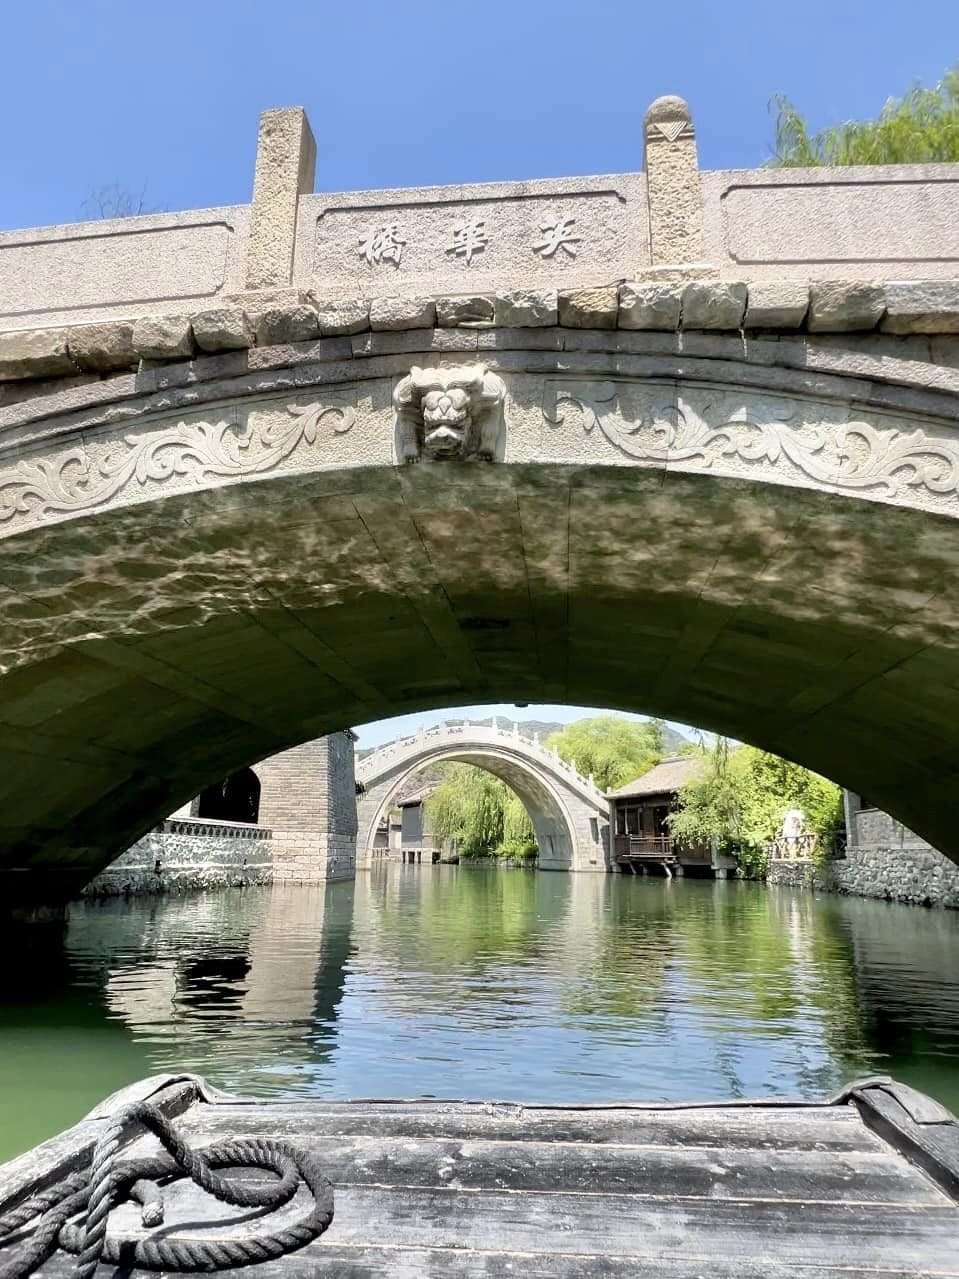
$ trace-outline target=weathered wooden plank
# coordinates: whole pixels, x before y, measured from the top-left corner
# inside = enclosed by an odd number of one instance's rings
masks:
[[[901,1208],[885,1204],[880,1210],[844,1205],[688,1200],[645,1200],[627,1196],[421,1190],[389,1190],[351,1187],[339,1190],[336,1217],[328,1235],[331,1243],[458,1247],[552,1254],[586,1253],[599,1256],[656,1258],[680,1255],[704,1260],[742,1258],[756,1263],[775,1260],[807,1264],[939,1269],[955,1264],[959,1217],[954,1207]]]
[[[701,1258],[618,1258],[585,1254],[560,1256],[526,1252],[480,1251],[464,1248],[402,1248],[386,1245],[337,1245],[322,1240],[315,1245],[277,1261],[246,1269],[217,1272],[221,1279],[359,1279],[502,1279],[509,1276],[521,1276],[525,1279],[703,1279],[707,1274],[710,1279],[914,1279],[934,1273],[910,1269],[796,1265],[773,1258],[762,1262],[716,1260],[705,1268]],[[36,1272],[41,1279],[73,1279],[75,1260],[62,1254]],[[937,1279],[957,1279],[959,1268],[939,1268],[934,1272]],[[114,1267],[99,1266],[95,1279],[117,1279]],[[146,1279],[139,1270],[132,1279]]]
[[[895,1091],[887,1087],[873,1087],[862,1090],[857,1096],[862,1116],[866,1123],[893,1148],[899,1150],[925,1170],[954,1200],[959,1201],[959,1126],[953,1121],[949,1112],[921,1094],[915,1094],[917,1101],[907,1094],[897,1096]],[[908,1111],[902,1102],[909,1104]]]
[[[951,1201],[924,1176],[892,1151],[740,1150],[484,1139],[467,1141],[356,1136],[296,1136],[297,1144],[316,1155],[332,1181],[339,1185],[366,1185],[560,1191],[598,1191],[666,1196],[776,1199],[804,1201],[947,1204]],[[160,1152],[153,1139],[146,1139],[130,1152],[140,1157]]]
[[[328,1245],[356,1248],[437,1249],[526,1254],[532,1256],[695,1261],[711,1270],[715,1262],[890,1269],[913,1275],[956,1269],[959,1212],[954,1205],[917,1207],[673,1198],[652,1199],[628,1195],[422,1189],[350,1186],[336,1189],[336,1216],[325,1238]],[[171,1199],[171,1218],[164,1229],[174,1231],[176,1221],[202,1222],[203,1238],[242,1234],[245,1214],[210,1199],[191,1186],[182,1186]],[[115,1216],[116,1227],[133,1236],[141,1232],[137,1212],[125,1205]],[[276,1214],[278,1222],[300,1209],[302,1200]],[[250,1231],[264,1228],[262,1220],[249,1220]]]
[[[959,1169],[959,1131],[934,1108],[907,1096],[908,1109],[887,1089],[865,1088],[849,1106],[561,1107],[445,1102],[353,1103],[190,1103],[191,1091],[182,1084],[163,1093],[165,1108],[186,1109],[178,1120],[192,1144],[253,1134],[294,1138],[318,1152],[336,1185],[336,1218],[324,1241],[256,1273],[266,1279],[295,1279],[336,1274],[337,1279],[440,1279],[491,1279],[522,1272],[524,1279],[654,1279],[837,1279],[959,1277],[959,1208],[896,1150]],[[263,1224],[181,1182],[168,1190],[167,1230],[179,1221],[203,1222],[203,1235],[255,1233]],[[47,1181],[98,1134],[103,1120],[88,1121],[17,1163],[21,1194],[26,1171]],[[113,1220],[125,1233],[140,1233],[138,1213],[124,1205]],[[74,1259],[59,1256],[40,1273],[66,1277]],[[300,1214],[303,1192],[272,1221]],[[130,1153],[142,1153],[154,1140],[139,1140]]]
[[[553,1109],[503,1105],[489,1106],[443,1103],[401,1104],[301,1103],[257,1105],[194,1106],[184,1118],[186,1131],[205,1141],[220,1139],[229,1134],[289,1136],[360,1135],[419,1138],[539,1140],[767,1150],[808,1149],[867,1152],[883,1148],[883,1143],[863,1124],[854,1106],[795,1108],[704,1108],[652,1110]]]

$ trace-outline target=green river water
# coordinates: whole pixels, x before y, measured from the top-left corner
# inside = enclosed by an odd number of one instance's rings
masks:
[[[755,885],[447,867],[392,867],[348,883],[319,887],[232,890],[181,898],[145,898],[74,906],[64,946],[43,968],[4,972],[0,992],[0,1159],[12,1156],[78,1119],[103,1096],[136,1078],[166,1070],[195,1070],[225,1089],[252,1096],[400,1097],[415,1096],[552,1100],[739,1098],[756,1095],[820,1096],[859,1074],[890,1072],[959,1110],[959,914],[846,898],[807,895]]]

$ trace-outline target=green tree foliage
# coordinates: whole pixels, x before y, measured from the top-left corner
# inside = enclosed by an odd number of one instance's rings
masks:
[[[612,715],[580,719],[569,724],[562,730],[549,736],[546,741],[547,747],[555,747],[562,759],[575,764],[581,774],[592,774],[597,785],[603,789],[615,788],[647,771],[660,759],[663,749],[663,724],[661,720],[635,721]]]
[[[784,97],[774,99],[777,112],[775,155],[769,163],[775,167],[812,167],[824,165],[863,165],[959,161],[959,67],[955,67],[932,89],[913,86],[902,99],[889,99],[876,119],[865,121],[848,121],[812,134],[801,112]]]
[[[673,838],[690,841],[715,841],[718,851],[736,855],[747,874],[763,874],[766,868],[765,846],[779,834],[786,811],[796,808],[803,811],[807,828],[819,836],[819,855],[828,856],[842,819],[841,789],[818,775],[781,758],[749,746],[734,747],[722,737],[712,747],[701,747],[701,766],[695,777],[678,791],[679,809],[668,818]]]
[[[426,810],[432,831],[438,838],[455,840],[458,852],[465,858],[481,858],[493,855],[526,860],[536,856],[537,847],[531,821],[519,797],[504,783],[484,770],[470,764],[452,763],[443,767],[443,779],[426,801]]]

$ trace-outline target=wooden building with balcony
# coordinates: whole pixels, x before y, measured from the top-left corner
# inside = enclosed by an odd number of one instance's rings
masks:
[[[660,868],[668,875],[720,873],[720,867],[715,865],[708,845],[680,843],[672,838],[667,820],[669,813],[675,808],[679,789],[694,776],[699,761],[695,755],[673,755],[665,758],[643,775],[608,793],[610,805],[610,828],[613,834],[613,866],[625,873],[644,873],[651,867]],[[728,868],[721,868],[723,878]]]

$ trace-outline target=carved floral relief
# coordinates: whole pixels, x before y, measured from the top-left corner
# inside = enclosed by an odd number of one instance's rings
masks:
[[[935,499],[959,497],[959,435],[933,435],[921,427],[904,427],[897,418],[883,413],[855,414],[846,406],[772,394],[674,388],[674,384],[640,387],[630,382],[551,379],[546,384],[543,412],[549,428],[577,427],[587,435],[597,432],[621,454],[642,464],[670,466],[680,470],[705,470],[749,477],[759,472],[792,480],[805,479],[820,487],[907,504],[924,495]]]
[[[93,447],[100,442],[93,436],[88,449],[83,442],[52,455],[29,457],[0,470],[0,526],[23,514],[35,518],[96,509],[125,492],[180,477],[194,480],[198,486],[210,479],[238,478],[267,473],[295,453],[301,445],[315,446],[324,431],[340,435],[352,430],[356,413],[351,403],[288,404],[285,418],[251,419],[246,426],[239,425],[236,408],[218,420],[184,419],[163,433],[133,432],[99,450]]]

